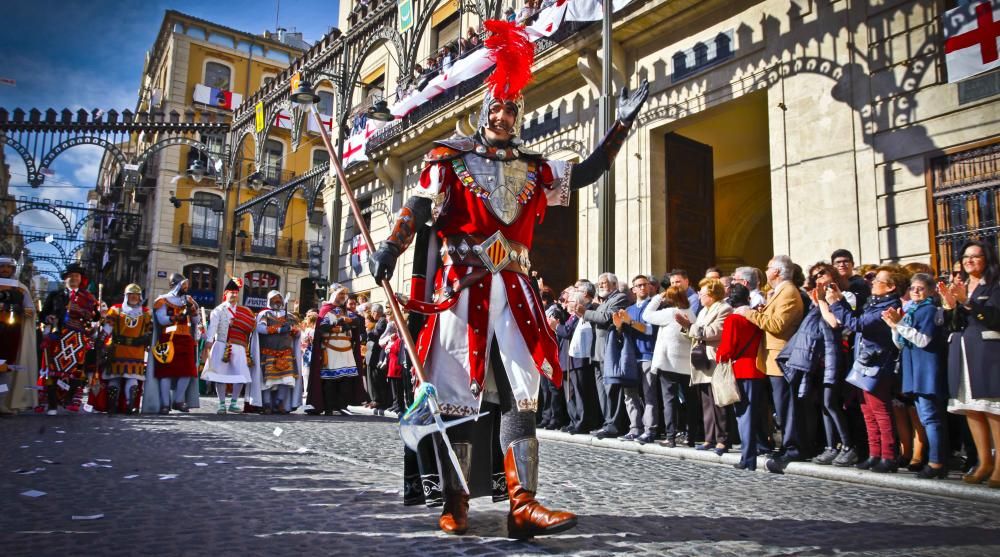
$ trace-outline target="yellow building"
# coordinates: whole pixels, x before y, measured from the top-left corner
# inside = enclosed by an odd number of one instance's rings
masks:
[[[245,278],[244,303],[261,308],[267,291],[274,289],[289,293],[297,300],[306,274],[308,243],[318,239],[321,215],[310,215],[301,193],[286,201],[289,207],[282,223],[277,205],[268,206],[256,219],[244,214],[233,234],[227,234],[235,207],[304,173],[327,158],[314,134],[304,134],[300,148],[293,151],[288,130],[277,124],[262,144],[262,172],[254,175],[255,141],[242,142],[236,156],[229,156],[230,142],[227,130],[197,138],[211,150],[207,156],[200,150],[184,144],[160,149],[145,162],[142,181],[135,190],[134,200],[144,215],[144,238],[138,259],[143,261],[144,286],[152,297],[167,290],[169,274],[181,271],[190,281],[192,293],[203,305],[215,305],[217,286],[231,275]],[[299,34],[282,31],[257,36],[173,11],[167,11],[144,67],[137,106],[139,112],[163,113],[165,118],[209,120],[228,125],[234,109],[260,87],[273,79],[308,47]],[[157,137],[142,137],[139,149],[155,144]],[[219,267],[221,249],[229,251],[225,264]],[[204,178],[193,179],[204,171]]]

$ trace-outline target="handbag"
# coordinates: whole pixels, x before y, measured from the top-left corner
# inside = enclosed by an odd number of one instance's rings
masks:
[[[707,371],[711,369],[711,362],[707,354],[707,346],[704,340],[695,340],[692,344],[690,355],[690,360],[692,367],[700,371]]]
[[[878,375],[880,370],[880,366],[872,366],[863,364],[860,359],[856,359],[846,377],[845,381],[867,392],[871,392],[876,388],[878,381]]]
[[[175,331],[172,331],[169,339],[165,342],[157,343],[153,348],[153,356],[158,363],[165,364],[170,364],[174,357],[174,347],[172,340]]]
[[[734,369],[733,362],[741,357],[753,342],[756,338],[758,341],[761,335],[756,335],[731,359],[717,365],[711,381],[711,386],[715,405],[719,407],[724,407],[741,401],[741,393],[737,386]]]

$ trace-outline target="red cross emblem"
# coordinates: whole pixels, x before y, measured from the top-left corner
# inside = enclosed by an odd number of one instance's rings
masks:
[[[979,45],[983,64],[994,62],[999,58],[998,52],[997,39],[1000,35],[1000,21],[994,21],[992,15],[992,2],[984,2],[977,5],[975,9],[977,24],[977,28],[947,39],[944,46],[946,53]]]

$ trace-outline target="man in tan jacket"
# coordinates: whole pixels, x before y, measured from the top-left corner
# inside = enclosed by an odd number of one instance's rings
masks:
[[[768,469],[779,474],[788,462],[802,459],[798,445],[797,424],[800,405],[796,404],[796,393],[798,386],[788,383],[777,363],[777,356],[797,330],[804,314],[804,304],[799,290],[792,281],[793,273],[793,263],[787,255],[776,255],[769,262],[765,275],[772,288],[772,292],[764,306],[756,311],[743,307],[735,310],[765,332],[765,343],[761,343],[756,366],[768,375],[772,388],[772,396],[776,415],[783,432],[781,449],[776,457],[767,462]]]

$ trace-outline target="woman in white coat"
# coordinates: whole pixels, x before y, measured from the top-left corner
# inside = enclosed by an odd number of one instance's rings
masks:
[[[691,340],[685,335],[678,316],[689,323],[695,320],[685,290],[677,286],[669,288],[661,294],[653,297],[644,310],[642,316],[642,320],[658,327],[651,366],[658,373],[662,400],[664,430],[666,438],[662,445],[672,448],[676,446],[676,438],[681,425],[680,412],[680,393],[684,390],[685,407],[688,411],[686,421],[689,427],[700,422],[697,405],[691,403],[698,394],[690,385],[691,366],[690,362]],[[689,435],[687,441],[693,446],[695,435]]]
[[[702,406],[702,418],[705,431],[705,443],[697,446],[696,450],[712,450],[720,456],[728,451],[727,425],[725,408],[716,406],[713,395],[711,383],[716,363],[716,351],[721,340],[724,320],[733,312],[732,307],[724,302],[725,288],[718,279],[703,279],[699,284],[698,294],[702,307],[695,321],[688,330],[688,335],[694,343],[701,341],[705,342],[707,359],[701,367],[692,357],[691,382],[697,389],[700,395]]]

